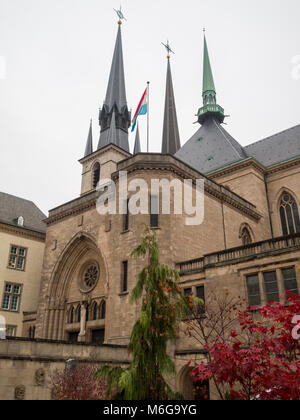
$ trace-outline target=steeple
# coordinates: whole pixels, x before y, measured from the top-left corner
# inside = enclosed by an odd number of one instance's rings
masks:
[[[141,153],[141,146],[140,141],[139,126],[137,121],[137,128],[135,142],[133,154],[135,155],[139,153]]]
[[[198,123],[203,124],[206,119],[213,117],[222,124],[225,117],[224,113],[224,109],[217,104],[216,95],[216,91],[210,61],[207,44],[205,33],[204,34],[204,48],[203,71],[203,90],[202,94],[203,100],[203,107],[199,109],[198,114]]]
[[[170,52],[172,52],[168,44],[165,46],[168,52],[167,61],[168,59],[167,67],[166,90],[165,101],[164,122],[163,131],[162,150],[162,154],[174,154],[181,148],[180,141],[176,109],[171,70],[170,59]]]
[[[93,153],[93,146],[92,129],[92,119],[90,122],[89,134],[88,135],[86,146],[84,157],[86,157]]]
[[[101,129],[98,150],[113,142],[110,140],[113,138],[116,145],[128,152],[129,152],[128,129],[131,123],[131,116],[127,106],[124,70],[123,56],[121,30],[122,21],[120,19],[118,23],[119,24],[117,36],[112,63],[105,100],[102,108],[99,113],[99,122]],[[113,127],[112,127],[113,117],[115,121],[114,135],[112,132]]]

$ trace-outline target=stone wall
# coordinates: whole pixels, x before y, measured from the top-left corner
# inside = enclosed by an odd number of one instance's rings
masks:
[[[17,399],[34,400],[48,400],[52,399],[52,386],[51,375],[57,370],[64,370],[67,360],[72,359],[83,363],[90,362],[97,364],[111,363],[126,365],[129,361],[126,347],[118,346],[89,346],[81,344],[69,344],[61,342],[54,342],[38,340],[20,339],[9,339],[7,340],[0,340],[0,400],[13,400]]]

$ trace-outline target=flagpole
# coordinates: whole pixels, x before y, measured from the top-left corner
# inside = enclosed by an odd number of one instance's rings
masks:
[[[148,95],[147,102],[147,153],[149,153],[149,114],[150,106],[149,108],[150,96],[150,83],[148,80],[147,85],[147,97]]]

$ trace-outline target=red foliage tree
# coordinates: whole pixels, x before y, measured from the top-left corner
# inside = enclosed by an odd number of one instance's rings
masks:
[[[106,380],[99,381],[96,377],[96,374],[100,367],[93,364],[78,364],[74,366],[68,366],[62,371],[55,371],[52,377],[52,381],[54,396],[55,400],[106,400]]]
[[[295,317],[300,314],[300,296],[291,295],[288,291],[288,305],[283,306],[278,303],[271,303],[261,307],[259,320],[255,320],[253,308],[239,313],[239,327],[231,331],[231,340],[226,341],[222,340],[205,345],[209,355],[207,363],[202,362],[192,370],[191,375],[195,382],[214,378],[215,382],[223,386],[228,385],[228,398],[238,400],[300,400],[300,340],[295,335]]]

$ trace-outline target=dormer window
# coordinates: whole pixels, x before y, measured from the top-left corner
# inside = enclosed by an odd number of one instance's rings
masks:
[[[24,225],[24,219],[21,215],[17,220],[17,222],[18,226],[23,227]]]

